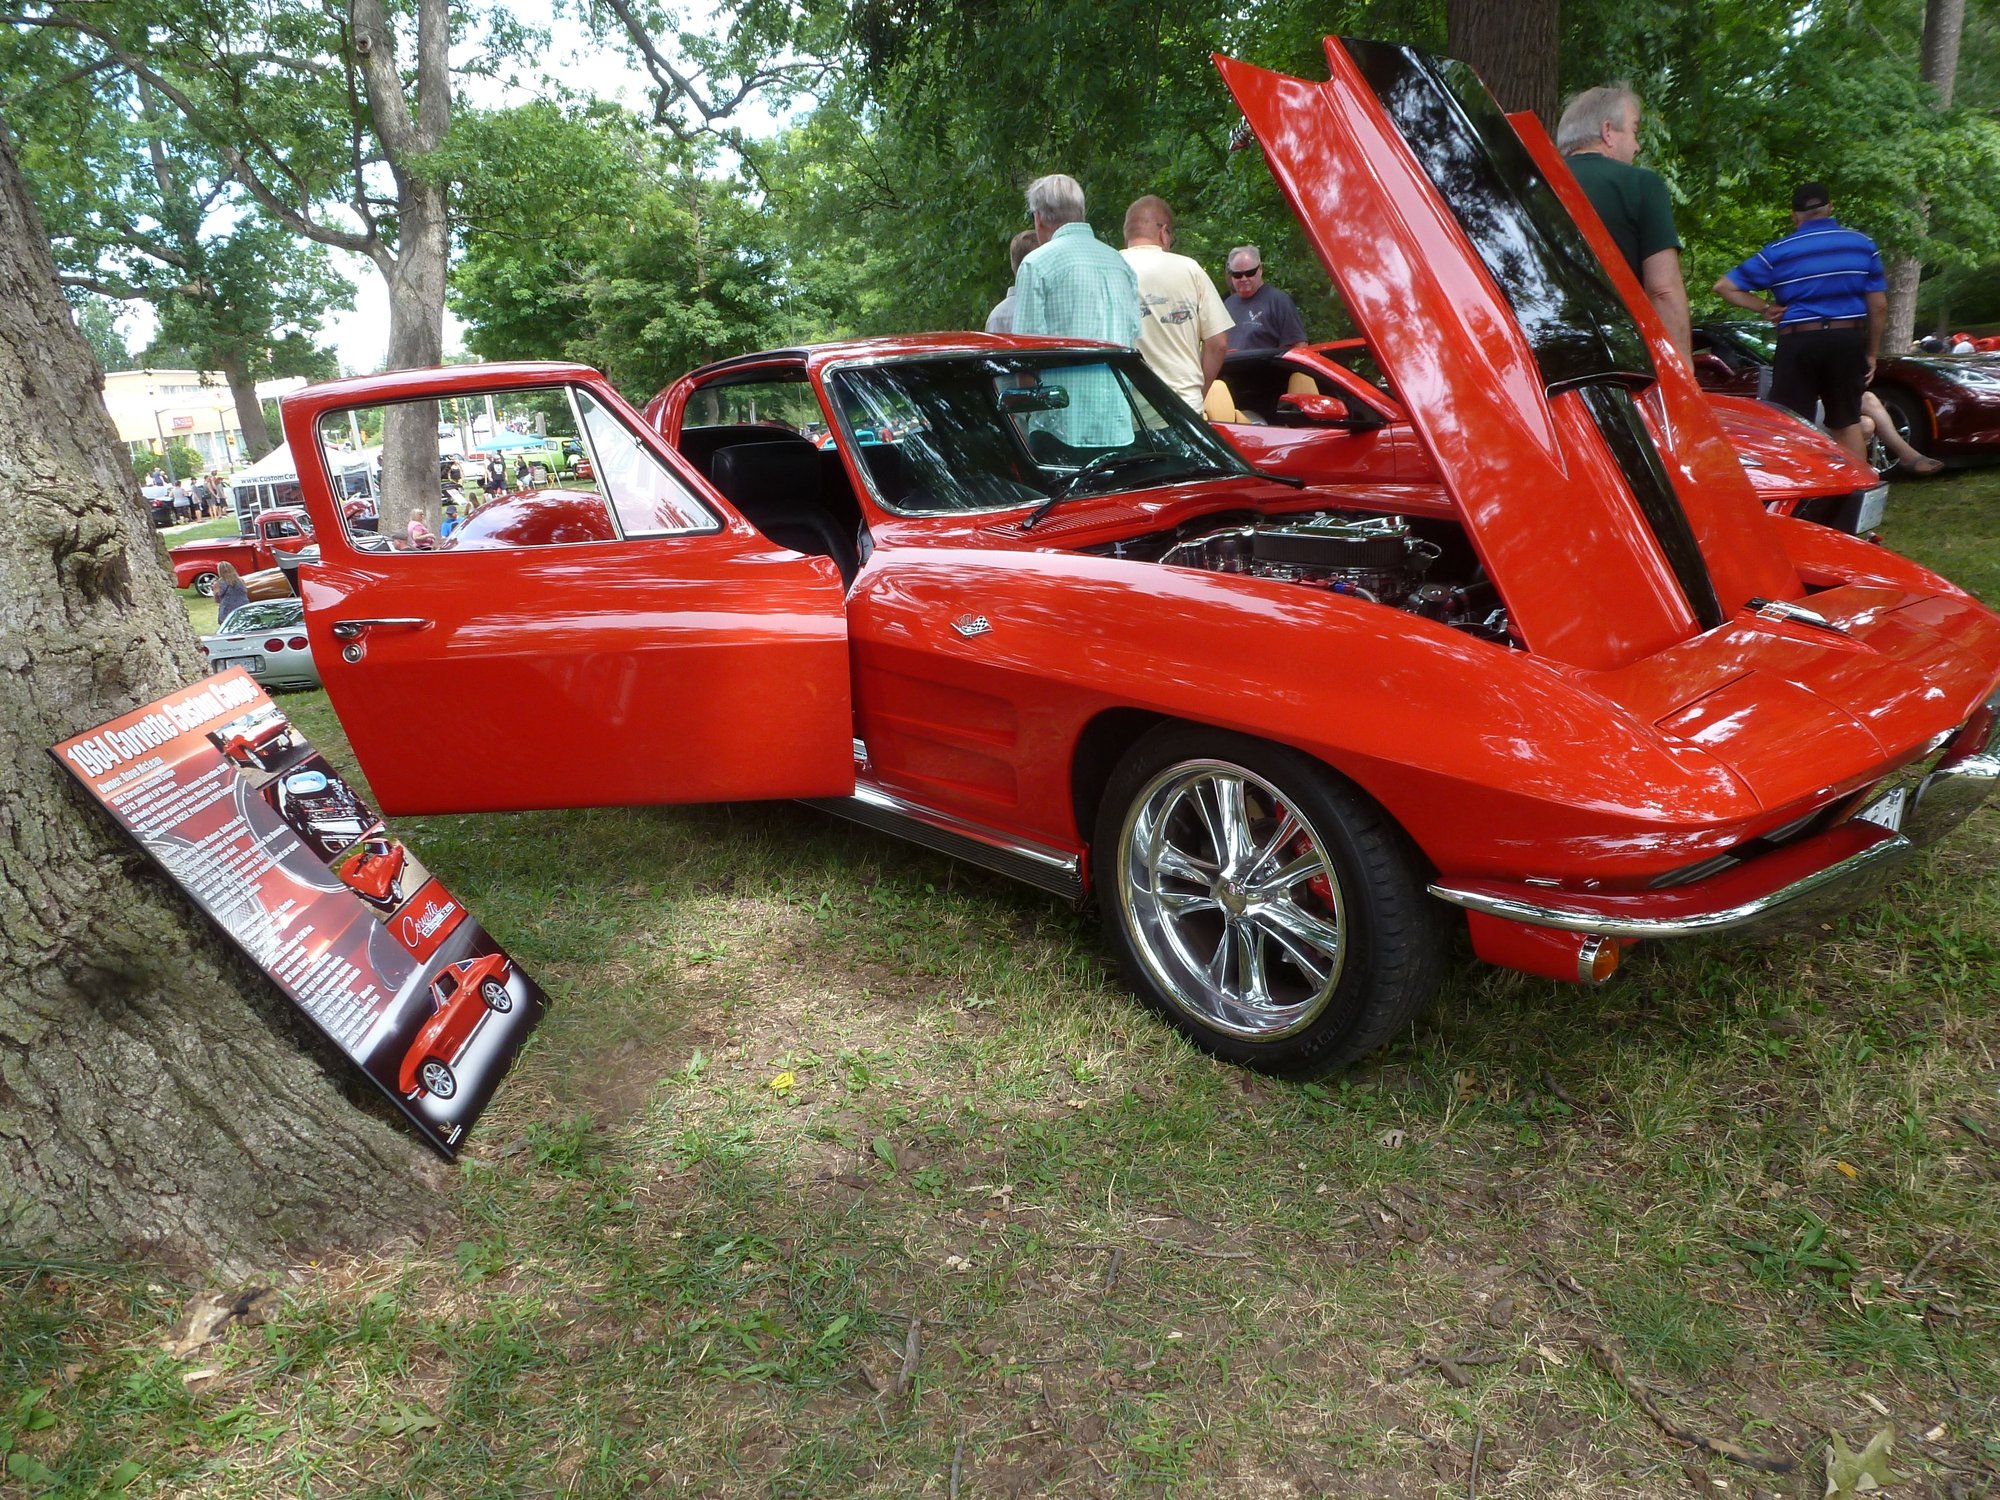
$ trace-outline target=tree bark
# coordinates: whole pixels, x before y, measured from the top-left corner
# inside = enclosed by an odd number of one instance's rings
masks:
[[[1531,110],[1552,133],[1558,115],[1559,0],[1523,0],[1517,4],[1505,4],[1492,0],[1446,0],[1447,52],[1472,65],[1506,111]]]
[[[394,38],[382,0],[352,0],[356,47],[375,130],[389,159],[397,187],[398,237],[393,255],[379,244],[373,253],[390,293],[389,369],[435,366],[441,363],[449,235],[445,185],[413,169],[416,158],[439,147],[449,127],[452,101],[448,64],[449,20],[445,0],[418,0],[415,111],[411,110],[394,50]],[[379,528],[391,536],[403,531],[414,508],[433,509],[440,492],[436,411],[430,404],[391,406],[385,418]]]
[[[266,420],[262,403],[256,393],[256,382],[249,372],[246,361],[240,353],[230,353],[218,361],[230,391],[234,408],[247,452],[244,456],[253,461],[264,457],[275,445]]]
[[[1955,77],[1964,17],[1964,0],[1926,0],[1921,49],[1921,78],[1936,90],[1938,109],[1950,108],[1955,90]],[[1884,353],[1900,353],[1907,349],[1914,334],[1917,298],[1922,268],[1920,260],[1910,254],[1894,256],[1888,270],[1887,313],[1883,344]],[[1928,201],[1919,200],[1919,214],[1927,224]]]
[[[281,1254],[367,1247],[419,1231],[448,1213],[447,1177],[398,1126],[351,1106],[337,1081],[346,1068],[310,1051],[311,1029],[77,789],[44,748],[200,676],[200,657],[104,407],[93,363],[56,289],[53,260],[2,129],[0,136],[0,394],[0,720],[7,732],[0,764],[0,1243],[18,1251],[125,1255],[239,1273]]]

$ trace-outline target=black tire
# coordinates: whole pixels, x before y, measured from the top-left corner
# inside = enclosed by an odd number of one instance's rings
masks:
[[[1872,388],[1889,414],[1899,434],[1919,452],[1929,456],[1934,446],[1928,416],[1922,400],[1906,388],[1891,384],[1884,384]]]
[[[205,598],[214,598],[218,576],[214,571],[199,573],[192,581],[191,587],[198,596]]]
[[[457,1086],[455,1076],[449,1066],[439,1058],[431,1057],[425,1059],[418,1071],[419,1081],[423,1089],[437,1099],[448,1100],[455,1096]]]
[[[480,992],[482,999],[490,1011],[504,1014],[512,1009],[513,1001],[510,993],[504,984],[496,980],[488,979],[482,983]]]
[[[1380,807],[1324,764],[1284,746],[1197,726],[1167,725],[1140,739],[1114,772],[1098,810],[1092,852],[1098,900],[1110,943],[1134,990],[1204,1051],[1278,1077],[1307,1078],[1325,1073],[1384,1046],[1429,1004],[1440,986],[1447,955],[1446,913],[1426,892],[1415,847]],[[1241,855],[1215,860],[1217,824],[1242,826]],[[1206,862],[1216,875],[1180,874]]]

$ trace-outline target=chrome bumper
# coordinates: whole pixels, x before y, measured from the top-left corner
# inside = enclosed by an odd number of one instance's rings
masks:
[[[1856,895],[1892,864],[1939,839],[1983,804],[2000,784],[2000,691],[1930,757],[1882,785],[1867,804],[1847,820],[1826,831],[1686,885],[1646,891],[1607,893],[1557,891],[1509,882],[1437,882],[1430,893],[1456,906],[1519,923],[1611,938],[1646,939],[1715,933],[1830,904],[1813,898]]]

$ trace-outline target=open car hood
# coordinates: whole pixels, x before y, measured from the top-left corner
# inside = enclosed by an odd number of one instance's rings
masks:
[[[1387,43],[1327,39],[1330,80],[1312,83],[1217,56],[1217,65],[1263,147],[1270,167],[1389,378],[1510,611],[1515,630],[1533,652],[1589,669],[1617,669],[1738,616],[1751,598],[1796,599],[1804,589],[1706,401],[1545,135],[1524,140],[1466,65]]]

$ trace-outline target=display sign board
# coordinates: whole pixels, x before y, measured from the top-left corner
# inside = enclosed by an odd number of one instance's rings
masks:
[[[377,817],[247,674],[232,668],[54,747],[54,754],[187,893],[362,1071],[393,1099],[432,1146],[451,1158],[544,1011],[545,995]]]

